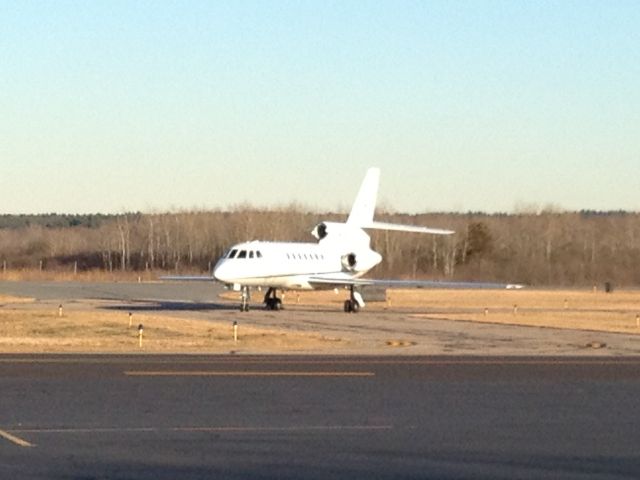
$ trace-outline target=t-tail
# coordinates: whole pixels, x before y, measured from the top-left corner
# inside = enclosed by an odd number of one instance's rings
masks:
[[[311,233],[322,242],[326,238],[340,239],[344,240],[347,236],[351,238],[358,236],[354,233],[366,229],[390,230],[441,235],[449,235],[455,232],[451,230],[431,228],[422,226],[409,225],[380,222],[374,220],[380,174],[380,168],[373,167],[369,168],[361,185],[346,223],[326,222],[318,224]]]

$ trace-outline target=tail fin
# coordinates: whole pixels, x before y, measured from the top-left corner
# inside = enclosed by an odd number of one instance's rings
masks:
[[[372,223],[375,209],[379,182],[380,172],[379,168],[369,168],[359,190],[346,223],[353,226],[360,227],[364,227]]]
[[[368,169],[357,195],[348,218],[345,224],[364,229],[369,229],[390,230],[441,235],[449,235],[455,232],[451,230],[437,229],[420,226],[393,224],[374,221],[374,217],[380,174],[380,168],[373,167]]]

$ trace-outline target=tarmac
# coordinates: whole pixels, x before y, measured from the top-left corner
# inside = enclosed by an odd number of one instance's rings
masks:
[[[640,477],[640,420],[636,413],[640,391],[640,346],[634,335],[498,325],[419,318],[414,311],[364,311],[354,316],[326,307],[295,306],[282,312],[252,311],[242,315],[232,302],[221,301],[211,284],[57,284],[22,282],[0,282],[0,293],[36,297],[40,306],[65,302],[65,308],[149,309],[187,318],[245,323],[305,331],[320,331],[352,341],[348,351],[322,355],[254,355],[239,348],[233,355],[0,355],[0,478],[33,479],[298,479],[355,478],[514,479],[631,479]]]
[[[342,478],[532,479],[549,478],[578,479],[637,479],[640,472],[640,421],[636,413],[640,391],[640,358],[503,357],[433,356],[427,357],[219,356],[20,356],[0,356],[0,388],[3,396],[0,417],[0,478],[41,479],[192,479],[215,478],[247,479]]]

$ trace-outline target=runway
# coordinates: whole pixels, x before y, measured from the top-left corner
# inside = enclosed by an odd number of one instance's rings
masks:
[[[640,395],[640,357],[586,357],[374,356],[340,357],[314,356],[4,356],[0,356],[0,478],[55,479],[346,478],[505,478],[555,478],[572,479],[637,478],[640,472],[638,402]]]

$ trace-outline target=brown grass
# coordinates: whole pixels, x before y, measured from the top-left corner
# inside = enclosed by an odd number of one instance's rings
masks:
[[[30,303],[34,301],[34,299],[33,298],[23,297],[19,297],[4,295],[0,294],[0,304],[5,304],[9,303],[13,304],[18,303]]]
[[[185,353],[194,352],[228,352],[232,350],[253,352],[286,351],[310,351],[344,345],[341,341],[313,334],[300,334],[240,325],[238,330],[239,338],[238,343],[234,343],[232,325],[155,315],[135,314],[133,325],[130,329],[128,315],[123,313],[95,311],[70,311],[59,317],[56,311],[37,309],[0,309],[0,353],[35,352],[177,352]],[[143,324],[143,347],[139,348],[137,324]]]
[[[431,291],[402,291],[392,292],[391,302],[399,305],[415,307],[425,307],[436,312],[423,314],[424,317],[492,323],[537,326],[570,329],[631,333],[640,333],[636,317],[640,312],[640,291],[619,291],[609,294],[590,291],[541,291],[531,290],[509,291]]]

